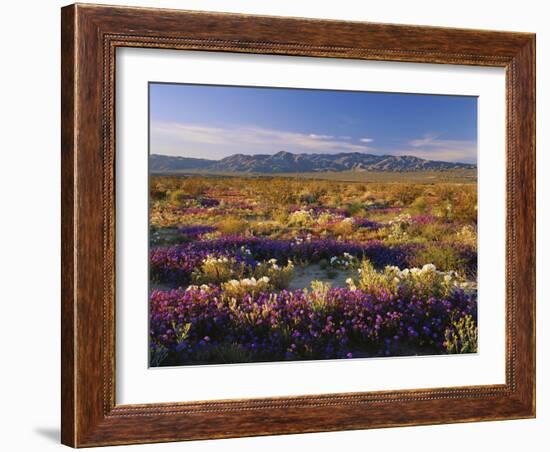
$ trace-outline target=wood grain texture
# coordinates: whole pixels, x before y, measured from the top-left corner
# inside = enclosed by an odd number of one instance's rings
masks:
[[[534,417],[535,413],[535,39],[533,34],[240,15],[76,4],[62,9],[62,443],[76,447],[337,430]],[[115,197],[114,82],[117,46],[271,54],[506,67],[507,143],[506,385],[237,400],[120,406],[115,404]]]
[[[73,165],[75,154],[75,108],[74,101],[75,65],[74,52],[75,46],[74,31],[74,21],[75,17],[73,8],[62,9],[62,20],[61,39],[62,43],[61,58],[62,81],[61,86],[62,97],[61,102],[62,117],[61,146],[61,172],[62,176],[61,187],[61,240],[62,270],[61,293],[62,299],[61,322],[61,341],[62,345],[61,376],[62,403],[61,410],[63,414],[62,440],[63,444],[75,444],[74,429],[76,388],[74,384],[75,371],[74,352],[75,329],[74,316],[75,312],[74,303],[76,299],[74,295],[74,252],[75,248],[74,231],[75,218],[74,213],[74,169]]]

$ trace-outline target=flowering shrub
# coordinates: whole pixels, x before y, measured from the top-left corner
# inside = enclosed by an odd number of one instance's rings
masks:
[[[240,278],[244,276],[246,268],[245,262],[239,261],[234,257],[222,256],[218,257],[211,255],[207,255],[198,268],[192,274],[193,281],[199,284],[219,284],[234,278]]]
[[[445,202],[436,209],[435,212],[438,217],[446,221],[450,221],[452,218],[453,211],[453,207],[452,203],[447,201],[448,202]]]
[[[151,177],[150,242],[150,277],[152,284],[150,308],[150,365],[169,365],[342,358],[443,353],[468,353],[477,351],[477,194],[475,184],[354,182],[273,177]]]
[[[317,218],[317,222],[319,226],[323,227],[327,227],[335,224],[336,223],[340,222],[346,217],[339,215],[337,215],[333,213],[329,212],[322,212]]]
[[[209,255],[217,257],[236,257],[237,261],[243,260],[250,264],[255,264],[259,261],[274,259],[284,261],[289,259],[295,262],[317,262],[323,259],[328,260],[335,256],[343,256],[345,252],[356,257],[367,257],[375,266],[395,265],[405,267],[418,250],[418,246],[414,244],[405,244],[398,246],[384,245],[381,241],[374,240],[364,243],[346,242],[329,239],[295,240],[276,240],[253,237],[225,236],[218,239],[190,243],[173,247],[159,248],[153,248],[150,253],[150,265],[151,277],[156,281],[176,281],[183,284],[188,281],[191,274],[203,261]],[[240,251],[243,246],[250,250],[250,255],[245,255]]]
[[[342,256],[335,256],[331,257],[329,261],[330,265],[334,267],[338,267],[346,269],[356,264],[357,259],[349,253],[348,252],[344,252]]]
[[[346,208],[342,208],[321,206],[311,206],[304,207],[306,206],[291,206],[290,209],[291,212],[302,211],[307,210],[309,214],[316,218],[319,218],[324,215],[328,215],[334,217],[340,218],[349,216],[349,212]]]
[[[465,225],[455,234],[460,242],[468,246],[475,247],[477,244],[477,234],[475,228],[471,225]]]
[[[233,279],[226,282],[221,285],[224,295],[230,297],[242,297],[247,294],[256,295],[273,289],[268,276],[264,276],[258,279],[253,277],[239,280]]]
[[[437,221],[437,217],[432,215],[417,215],[410,218],[410,222],[420,225],[426,225],[431,224]]]
[[[398,292],[402,295],[407,296],[415,295],[422,297],[434,296],[439,297],[446,297],[457,291],[463,291],[474,294],[476,289],[475,283],[468,282],[452,271],[448,272],[438,271],[433,264],[427,264],[420,268],[413,268],[401,270],[395,266],[386,266],[383,271],[377,271],[368,260],[363,260],[358,271],[359,275],[357,281],[351,278],[347,280],[349,287],[354,290],[359,289],[371,293],[379,293],[383,291]]]
[[[399,242],[400,241],[405,241],[409,240],[409,235],[408,230],[412,222],[412,217],[408,214],[401,214],[389,221],[388,225],[390,229],[390,232],[388,236],[388,239]]]
[[[174,207],[162,202],[156,202],[151,206],[150,217],[150,224],[159,227],[169,227],[177,225],[181,222],[181,211],[178,207]]]
[[[413,220],[410,214],[400,214],[389,222],[390,225],[399,224],[408,224],[412,223]]]
[[[290,259],[285,266],[280,266],[275,258],[273,258],[265,262],[258,262],[252,270],[253,275],[257,278],[267,277],[269,281],[270,285],[273,289],[282,289],[288,287],[293,274],[294,266],[293,262]]]
[[[475,279],[477,271],[477,253],[475,248],[457,243],[450,244],[434,241],[418,247],[415,254],[411,256],[408,266],[421,266],[428,262],[432,263],[438,268],[444,271],[454,271],[460,268],[460,273],[464,276],[468,276],[469,279]]]
[[[312,225],[314,221],[313,215],[310,211],[306,210],[298,210],[291,213],[288,219],[288,226],[295,226],[304,228]]]
[[[267,277],[270,283],[270,287],[274,289],[282,289],[288,287],[294,267],[293,261],[288,261],[286,265],[282,266],[278,264],[276,259],[271,259],[264,262],[257,262],[251,256],[251,251],[242,246],[238,254],[229,257],[225,255],[217,256],[208,254],[202,261],[202,263],[192,272],[191,277],[192,281],[197,284],[220,284],[232,280],[238,280],[244,278],[260,279]]]
[[[446,297],[421,298],[414,294],[404,299],[398,292],[379,291],[376,295],[356,289],[334,288],[317,286],[311,291],[260,292],[247,290],[236,290],[231,296],[218,287],[192,287],[186,290],[152,291],[151,298],[150,330],[152,343],[165,347],[169,351],[163,365],[200,362],[200,355],[213,346],[238,346],[248,359],[258,360],[329,359],[350,356],[386,356],[394,354],[408,354],[413,349],[430,353],[446,353],[448,341],[445,336],[448,327],[457,319],[470,316],[473,322],[476,317],[476,300],[459,290]],[[182,342],[180,333],[181,325],[192,324]]]
[[[311,282],[312,295],[309,298],[311,302],[313,311],[316,312],[326,309],[328,302],[328,296],[330,292],[331,288],[331,283],[315,280]],[[308,296],[308,291],[306,287],[304,290],[306,297]]]

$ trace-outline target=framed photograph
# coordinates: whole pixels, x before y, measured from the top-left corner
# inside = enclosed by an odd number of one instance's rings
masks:
[[[535,38],[534,34],[75,4],[62,8],[62,443],[78,447],[523,418],[535,417]]]

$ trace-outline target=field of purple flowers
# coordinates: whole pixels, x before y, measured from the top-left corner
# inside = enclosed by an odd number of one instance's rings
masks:
[[[150,240],[150,362],[152,366],[346,358],[453,353],[477,352],[477,201],[475,184],[347,183],[335,181],[242,177],[178,177],[156,176],[151,179]]]

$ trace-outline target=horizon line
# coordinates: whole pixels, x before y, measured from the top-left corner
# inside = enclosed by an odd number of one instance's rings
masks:
[[[456,164],[477,166],[477,162],[465,162],[428,159],[409,154],[381,154],[370,152],[351,151],[349,152],[322,153],[310,152],[294,152],[282,150],[271,154],[267,153],[248,154],[242,153],[235,153],[218,159],[198,157],[190,157],[182,155],[177,155],[163,154],[152,152],[148,153],[150,157],[155,155],[164,157],[177,158],[182,158],[218,162],[231,157],[238,156],[247,156],[251,157],[260,156],[274,156],[278,154],[305,155],[327,156],[336,155],[352,155],[356,154],[363,155],[370,155],[380,157],[410,157],[425,161],[434,162],[452,163]]]

